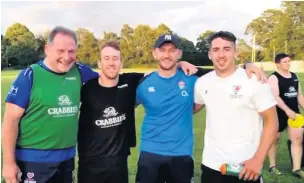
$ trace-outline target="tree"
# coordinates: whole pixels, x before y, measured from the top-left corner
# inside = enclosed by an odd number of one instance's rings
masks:
[[[162,23],[163,24],[159,24],[158,26],[155,30],[155,32],[156,38],[160,36],[161,35],[170,33],[168,34],[172,34],[173,32],[168,26]]]
[[[216,31],[208,30],[203,33],[197,38],[196,51],[197,49],[196,59],[196,63],[199,65],[212,65],[212,63],[209,58],[208,55],[209,46],[208,39],[211,35],[215,33],[215,32]]]
[[[199,52],[203,53],[207,53],[209,49],[209,46],[208,39],[211,35],[215,33],[215,31],[208,30],[203,33],[201,34],[200,35],[197,39],[197,42],[196,47]]]
[[[277,10],[269,9],[265,11],[261,16],[251,21],[246,28],[245,34],[250,34],[255,37],[256,44],[262,48],[263,56],[265,61],[273,60],[275,56],[278,52],[286,52],[290,54],[294,54],[296,59],[303,59],[304,57],[303,48],[304,50],[304,42],[302,41],[304,38],[304,3],[295,1],[282,1],[281,10]]]
[[[184,60],[189,62],[193,64],[197,64],[195,59],[196,53],[197,51],[196,50],[193,42],[186,39],[187,38],[179,37],[180,39],[180,47],[183,52],[181,60]]]
[[[134,39],[135,50],[136,56],[135,55],[136,64],[143,64],[147,65],[155,63],[152,55],[152,51],[153,45],[155,41],[155,33],[153,29],[148,25],[142,25],[140,24],[135,28],[134,33],[133,39]]]
[[[109,33],[105,32],[104,31],[103,41],[106,42],[114,41],[118,43],[119,43],[119,39],[120,39],[118,35],[116,33],[110,32]]]
[[[78,38],[78,44],[77,59],[82,62],[94,66],[92,65],[96,66],[97,62],[99,59],[99,51],[98,42],[96,38],[94,37],[93,33],[88,30],[83,28],[80,28],[76,30]]]
[[[264,49],[264,54],[267,60],[268,59],[272,59],[273,54],[272,49],[272,48],[276,47],[276,44],[282,40],[278,39],[274,33],[278,26],[283,15],[282,11],[280,10],[276,10],[270,9],[265,11],[264,11],[262,15],[251,22],[250,23],[246,28],[245,33],[246,35],[250,34],[255,37],[255,43],[260,46],[264,48],[268,48],[269,49]]]
[[[281,50],[284,50],[289,53],[294,55],[296,57],[293,59],[304,59],[304,41],[303,43],[304,37],[304,4],[303,2],[295,1],[282,1],[281,7],[282,7],[284,13],[284,17],[281,21],[280,28],[278,28],[282,34],[283,32],[283,37],[285,38],[284,42],[282,42],[281,46]]]
[[[7,63],[12,63],[12,65],[25,66],[27,66],[37,61],[38,57],[37,51],[38,47],[38,45],[34,35],[27,27],[19,23],[15,23],[7,29],[4,38],[7,39],[10,45],[7,47],[4,56],[7,60]],[[12,59],[12,62],[9,60]]]
[[[246,43],[244,39],[240,39],[239,41],[238,39],[237,45],[238,59],[237,58],[238,63],[242,64],[243,63],[247,61],[251,60],[252,48]]]
[[[38,35],[36,36],[37,50],[36,50],[38,58],[43,58],[44,56],[44,49],[47,42],[47,38],[42,35]]]
[[[18,65],[20,67],[24,67],[28,66],[33,63],[37,61],[38,59],[36,54],[36,50],[28,45],[23,43],[19,43],[21,44],[15,44],[8,46],[4,55],[8,60],[8,63],[14,66]]]
[[[124,67],[128,67],[135,63],[136,63],[135,57],[136,59],[136,54],[133,37],[134,31],[134,29],[127,24],[124,24],[121,31],[120,36],[120,41],[119,39],[122,56],[122,58],[124,65]]]
[[[8,59],[7,56],[6,51],[7,49],[10,45],[8,38],[7,40],[2,34],[1,37],[1,65],[2,69],[4,67],[9,67]]]
[[[14,24],[8,28],[5,34],[5,38],[8,39],[8,40],[11,44],[12,45],[22,44],[31,46],[35,47],[37,46],[35,41],[35,37],[34,35],[26,26],[19,23],[15,23],[17,24]]]

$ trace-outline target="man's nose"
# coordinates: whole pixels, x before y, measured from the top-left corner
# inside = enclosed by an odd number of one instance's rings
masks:
[[[219,57],[224,57],[224,52],[225,51],[221,50],[219,52]]]
[[[70,58],[69,54],[66,50],[66,52],[64,52],[64,56],[63,57],[65,61],[68,61]]]

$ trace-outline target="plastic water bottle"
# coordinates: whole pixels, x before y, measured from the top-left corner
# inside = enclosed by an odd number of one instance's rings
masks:
[[[220,168],[221,174],[224,175],[239,176],[239,175],[243,168],[243,165],[241,164],[223,164]]]
[[[220,168],[221,174],[224,175],[239,176],[239,175],[241,172],[244,166],[243,164],[228,164],[227,163],[223,164]],[[261,171],[259,174],[259,177],[261,177]]]

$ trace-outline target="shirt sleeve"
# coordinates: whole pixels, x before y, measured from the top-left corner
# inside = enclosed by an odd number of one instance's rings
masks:
[[[85,95],[86,85],[87,87],[86,82],[81,88],[81,92],[80,99],[81,103],[83,103],[85,98]]]
[[[140,87],[139,87],[141,83],[145,78],[149,76],[150,75],[146,76],[145,75],[144,73],[125,73],[131,81],[136,88],[136,104],[135,102],[136,106],[137,106],[141,104],[142,104],[141,94],[140,91],[141,93]]]
[[[257,78],[251,78],[255,80],[253,84],[254,88],[253,89],[253,102],[258,111],[258,112],[262,112],[276,105],[277,105],[277,103],[269,85],[268,83],[263,84],[260,82],[255,79]]]
[[[81,79],[82,83],[86,83],[88,80],[99,77],[99,74],[96,72],[91,69],[93,68],[91,68],[87,65],[85,65],[81,63],[77,62],[76,64],[80,71],[81,77]]]
[[[203,84],[199,81],[201,80],[196,80],[194,90],[194,103],[199,104],[205,104],[202,96],[202,92],[203,90],[202,86]]]
[[[136,106],[142,104],[141,92],[140,87],[137,87],[136,94]]]
[[[135,86],[137,87],[139,84],[141,80],[142,78],[143,80],[144,74],[145,73],[125,73],[130,80],[134,85]]]
[[[7,95],[6,100],[7,103],[11,103],[16,105],[24,109],[26,109],[28,106],[30,99],[31,90],[33,81],[33,72],[31,68],[27,68],[23,70],[22,70],[16,79],[11,86]]]

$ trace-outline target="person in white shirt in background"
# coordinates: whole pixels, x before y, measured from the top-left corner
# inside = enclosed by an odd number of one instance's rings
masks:
[[[221,31],[210,36],[209,41],[210,46],[208,54],[213,63],[215,70],[201,77],[196,81],[195,88],[195,112],[197,112],[204,106],[206,106],[206,125],[204,141],[204,148],[202,156],[202,169],[201,182],[206,183],[258,183],[262,182],[261,173],[264,161],[269,149],[274,141],[278,128],[278,123],[276,109],[276,101],[268,84],[264,84],[260,82],[254,77],[248,78],[244,69],[238,67],[235,63],[235,59],[237,55],[236,46],[236,38],[232,33],[225,31]],[[231,164],[243,164],[244,167],[238,177],[229,175],[222,175],[220,169],[221,165],[226,163]]]

